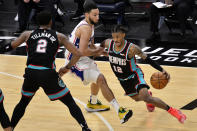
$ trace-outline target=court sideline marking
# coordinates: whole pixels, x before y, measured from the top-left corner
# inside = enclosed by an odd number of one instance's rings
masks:
[[[104,119],[104,117],[97,112],[93,112],[96,116],[100,118],[107,127],[108,127],[109,131],[114,131],[114,130],[108,121]],[[1,74],[12,77],[23,80],[24,78],[19,76],[7,73],[3,72],[0,72],[0,74]],[[87,105],[85,103],[76,98],[74,98],[75,100],[76,101],[85,107]]]

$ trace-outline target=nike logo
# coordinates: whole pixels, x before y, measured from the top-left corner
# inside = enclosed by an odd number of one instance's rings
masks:
[[[120,53],[121,56],[125,56],[125,54]]]

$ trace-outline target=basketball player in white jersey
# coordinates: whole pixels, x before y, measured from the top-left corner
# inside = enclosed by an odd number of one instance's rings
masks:
[[[121,123],[123,123],[127,121],[132,115],[132,110],[127,110],[124,108],[119,106],[119,105],[115,98],[113,93],[109,87],[104,76],[98,69],[96,64],[94,60],[93,60],[88,56],[97,56],[101,54],[100,48],[96,47],[94,44],[94,25],[98,22],[99,18],[99,11],[95,3],[91,1],[86,1],[84,5],[85,17],[85,19],[80,22],[74,29],[70,36],[70,40],[81,52],[83,56],[78,61],[70,70],[74,73],[79,77],[80,77],[84,84],[86,85],[91,82],[91,94],[90,99],[86,107],[86,110],[90,112],[99,111],[105,111],[110,109],[110,107],[106,105],[102,105],[100,101],[96,98],[100,88],[102,93],[105,98],[115,109],[120,119]],[[66,50],[65,55],[66,61],[66,65],[72,57],[72,54]],[[68,70],[65,66],[61,68],[60,67],[59,73],[61,76],[66,73]]]

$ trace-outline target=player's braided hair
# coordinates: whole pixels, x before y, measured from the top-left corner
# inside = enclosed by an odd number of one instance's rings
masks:
[[[43,11],[39,13],[36,18],[38,24],[41,25],[48,25],[50,21],[52,18],[51,13],[48,11]]]
[[[121,33],[126,33],[128,30],[128,28],[122,25],[116,25],[112,28],[111,32],[112,30],[112,33],[123,32]]]

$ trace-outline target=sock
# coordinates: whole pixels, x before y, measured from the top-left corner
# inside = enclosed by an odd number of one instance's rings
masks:
[[[171,107],[167,105],[167,112],[170,108]]]
[[[109,103],[115,108],[115,109],[118,114],[119,110],[120,107],[118,103],[115,98]]]
[[[91,95],[90,98],[90,103],[93,104],[97,104],[97,95]]]

